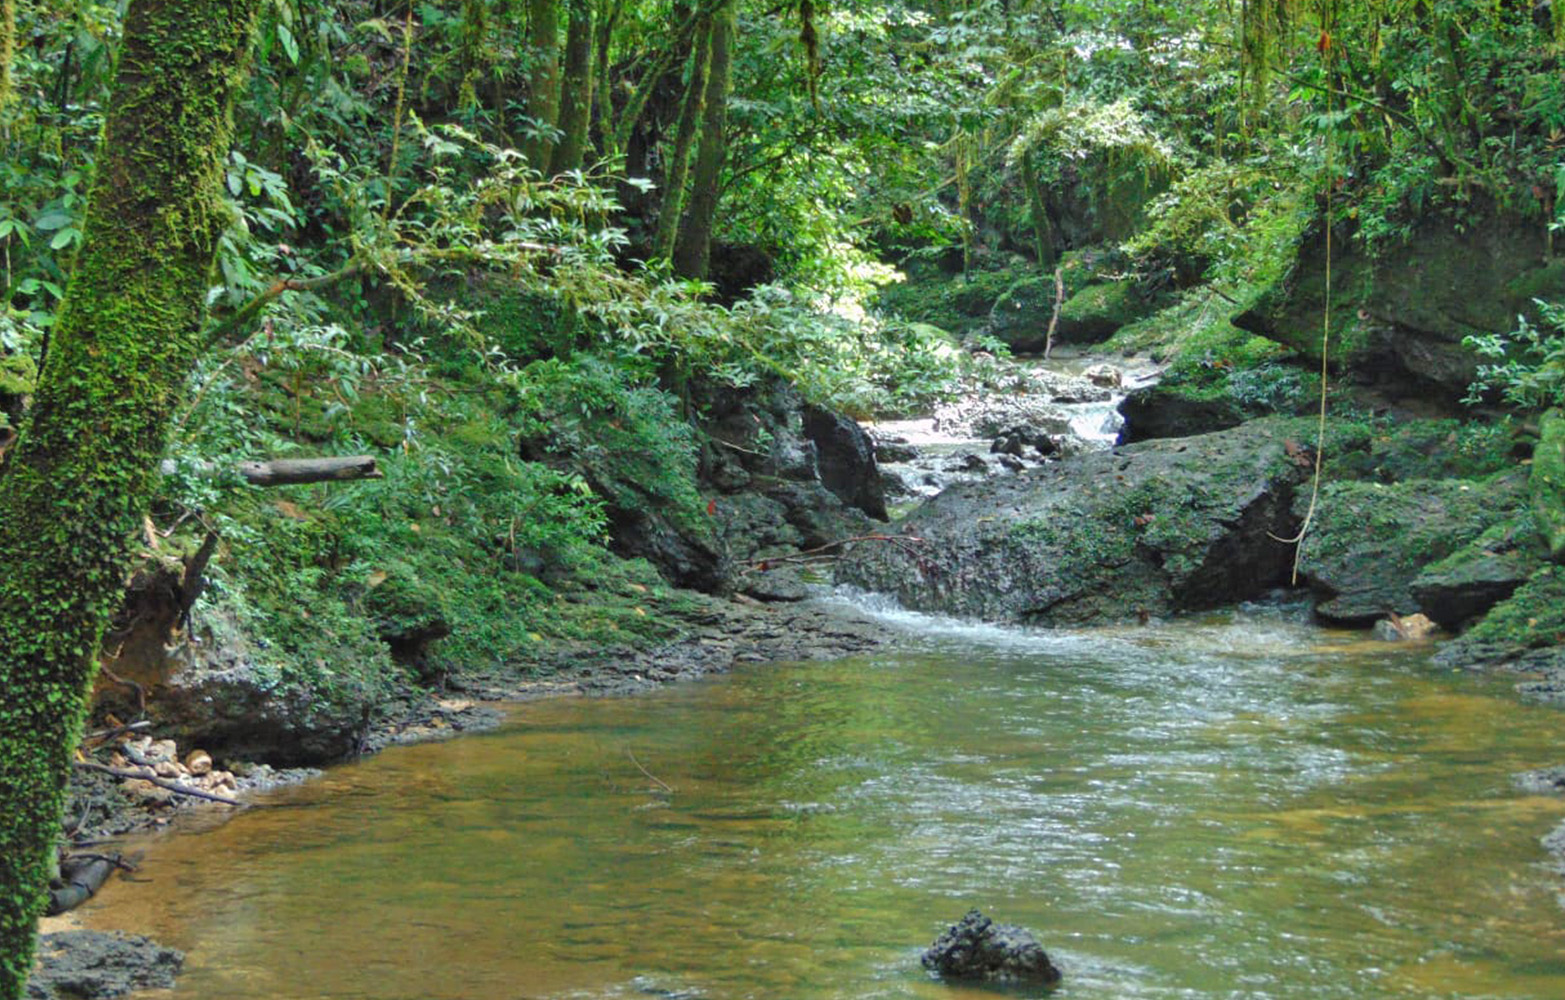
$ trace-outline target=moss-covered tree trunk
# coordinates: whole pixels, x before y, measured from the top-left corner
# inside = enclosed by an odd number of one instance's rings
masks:
[[[555,173],[579,169],[584,161],[593,102],[593,13],[590,0],[569,0],[569,6],[562,74],[562,89],[559,116],[560,142],[553,152],[551,170]]]
[[[560,96],[559,7],[558,0],[528,0],[528,23],[526,40],[529,80],[526,128],[530,133],[522,148],[532,166],[542,172],[547,172],[556,143],[554,138],[559,122]]]
[[[708,272],[713,227],[719,198],[722,168],[726,155],[726,112],[730,84],[732,48],[736,31],[736,0],[725,0],[713,11],[708,74],[700,140],[692,173],[690,195],[673,256],[675,272],[685,277],[705,278]]]
[[[668,260],[672,257],[684,206],[686,184],[690,170],[690,156],[703,116],[709,74],[712,32],[712,20],[704,16],[698,24],[696,42],[690,57],[688,81],[672,147],[666,162],[662,188],[662,198],[652,253],[654,259]]]
[[[131,3],[80,254],[40,375],[30,418],[0,480],[0,805],[0,1000],[20,998],[28,974],[47,863],[60,827],[62,799],[102,630],[123,594],[130,540],[146,507],[171,416],[199,352],[205,299],[219,235],[228,222],[219,192],[232,133],[230,107],[243,78],[258,0],[137,0]]]

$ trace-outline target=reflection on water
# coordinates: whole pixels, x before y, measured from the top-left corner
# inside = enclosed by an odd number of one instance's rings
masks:
[[[1272,611],[1155,627],[1070,634],[999,629],[922,619],[904,647],[831,664],[758,668],[633,699],[521,705],[505,731],[398,751],[340,770],[212,830],[154,842],[142,872],[152,885],[111,884],[85,914],[91,926],[127,926],[191,953],[175,998],[736,998],[970,998],[992,995],[934,984],[917,969],[917,950],[971,905],[1036,930],[1068,977],[1057,998],[1565,998],[1565,928],[1536,839],[1565,813],[1565,803],[1514,794],[1508,775],[1556,757],[1561,716],[1516,703],[1503,684],[1430,671],[1426,653],[1361,647]]]

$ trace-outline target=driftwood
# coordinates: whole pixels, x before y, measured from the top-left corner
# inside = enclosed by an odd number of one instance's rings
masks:
[[[243,462],[235,470],[252,485],[264,487],[335,481],[383,478],[374,456],[361,455],[303,459],[285,459]],[[205,474],[215,474],[219,471],[216,465],[209,463],[198,463],[197,470]],[[160,467],[164,475],[174,474],[178,467],[173,461],[164,461]]]

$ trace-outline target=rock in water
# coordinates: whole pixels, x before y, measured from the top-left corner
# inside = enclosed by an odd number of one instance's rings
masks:
[[[38,965],[29,982],[25,996],[30,1000],[65,1000],[69,998],[109,998],[149,989],[171,990],[183,965],[185,955],[177,950],[163,947],[141,936],[85,930],[73,930],[44,935],[39,940]]]
[[[1050,961],[1045,951],[1029,931],[1013,925],[997,925],[975,908],[940,935],[921,957],[922,966],[946,978],[994,982],[1051,985],[1060,982],[1061,973]]]

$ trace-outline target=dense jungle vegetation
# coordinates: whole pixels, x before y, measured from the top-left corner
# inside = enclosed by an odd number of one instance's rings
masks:
[[[160,331],[162,299],[195,291],[188,384],[176,359],[150,350],[135,363],[178,375],[174,390],[154,390],[160,427],[134,451],[142,480],[93,532],[61,544],[119,547],[94,578],[123,593],[126,556],[144,582],[201,560],[207,586],[180,621],[200,643],[242,645],[275,685],[324,705],[369,703],[398,683],[434,683],[457,663],[525,669],[548,642],[646,643],[669,637],[680,596],[645,562],[618,558],[609,545],[618,512],[649,507],[718,547],[704,419],[721,395],[792,384],[808,402],[857,417],[908,415],[984,383],[989,356],[1042,348],[1041,327],[1102,327],[1113,349],[1150,353],[1168,368],[1164,382],[1241,407],[1310,409],[1321,379],[1389,372],[1369,278],[1444,233],[1488,232],[1538,264],[1492,324],[1467,323],[1453,369],[1396,371],[1404,387],[1522,425],[1565,398],[1565,288],[1555,246],[1565,222],[1565,12],[1547,0],[1014,0],[755,3],[736,0],[250,0],[219,16],[245,39],[230,55],[233,122],[205,131],[213,177],[131,159],[119,173],[113,117],[138,8],[157,24],[142,76],[193,72],[172,0],[4,0],[0,10],[0,413],[0,495],[21,493],[16,465],[42,409],[100,406],[105,414],[144,406],[139,383],[74,388],[58,369],[97,356],[82,324],[121,324],[127,344]],[[59,787],[65,756],[38,770],[35,746],[12,740],[44,714],[79,727],[78,695],[96,646],[77,635],[47,656],[79,664],[79,674],[38,673],[15,645],[76,599],[61,593],[34,618],[0,623],[2,773]],[[20,995],[35,909],[36,843],[6,830],[0,897],[1,997]],[[202,243],[189,259],[118,259],[117,279],[86,273],[96,240],[125,255],[144,245],[108,237],[129,216],[88,218],[90,204],[146,184],[165,238]],[[93,507],[3,507],[6,612],[40,599],[31,554]],[[231,471],[244,461],[362,453],[375,454],[384,477],[268,493]],[[1460,442],[1510,455],[1511,436],[1464,431]],[[82,634],[100,635],[114,605],[85,608]],[[39,680],[50,704],[20,706],[23,676]],[[62,441],[109,433],[78,414]],[[1472,261],[1446,262],[1458,298]],[[164,190],[211,180],[211,199]],[[154,114],[141,123],[150,136],[175,129]],[[85,320],[87,301],[125,299]]]

